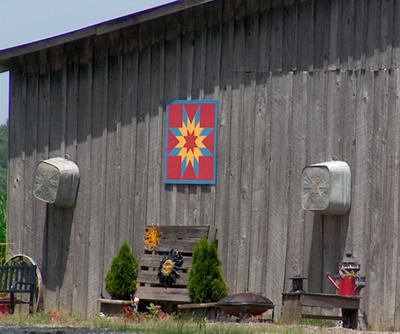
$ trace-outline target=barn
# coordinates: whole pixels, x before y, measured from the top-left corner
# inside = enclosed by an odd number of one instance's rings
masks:
[[[218,247],[231,293],[249,291],[263,294],[280,306],[282,292],[290,289],[290,276],[300,274],[308,278],[305,282],[307,291],[334,292],[325,277],[326,272],[335,273],[345,251],[351,251],[361,264],[367,283],[363,293],[362,305],[368,321],[374,327],[400,329],[399,191],[400,183],[400,2],[392,0],[184,0],[33,43],[0,51],[0,71],[10,71],[9,160],[8,191],[8,240],[16,244],[12,252],[29,254],[38,262],[44,277],[46,308],[62,308],[71,313],[90,316],[97,312],[97,300],[104,291],[104,278],[113,257],[122,243],[127,240],[137,255],[143,249],[144,225],[208,225],[217,229]],[[215,185],[164,184],[165,116],[167,100],[188,100],[215,100],[219,102],[217,177]],[[305,166],[333,158],[348,162],[352,176],[351,210],[344,216],[327,216],[303,210],[301,204],[301,173]],[[42,203],[32,196],[34,170],[40,160],[61,156],[75,161],[80,168],[80,184],[75,207],[66,209]]]

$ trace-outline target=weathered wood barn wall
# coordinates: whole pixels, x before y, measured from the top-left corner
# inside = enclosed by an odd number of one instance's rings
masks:
[[[363,303],[369,324],[383,328],[400,327],[399,196],[400,108],[400,2],[395,0],[311,0],[297,1],[217,0],[212,2],[198,1],[199,5],[182,10],[197,1],[185,1],[177,12],[162,16],[164,8],[155,11],[154,19],[145,19],[147,14],[97,26],[91,35],[66,43],[40,44],[37,51],[16,57],[6,63],[7,52],[2,52],[4,69],[11,69],[10,156],[9,179],[9,241],[15,242],[14,252],[28,253],[39,262],[45,278],[46,306],[89,315],[95,313],[97,300],[104,289],[104,277],[119,246],[127,240],[138,255],[142,247],[143,230],[146,224],[177,225],[211,225],[218,229],[219,248],[231,293],[244,291],[261,292],[280,305],[282,291],[289,289],[291,275],[298,273],[307,276],[306,286],[309,291],[333,291],[324,276],[326,271],[334,273],[345,250],[351,250],[360,261],[367,280]],[[166,100],[175,99],[216,99],[220,101],[218,150],[218,180],[216,186],[164,185],[162,181]],[[319,216],[301,209],[301,170],[308,164],[329,160],[333,157],[348,161],[352,171],[352,207],[349,214],[341,218]],[[32,197],[33,170],[41,159],[66,155],[77,162],[82,173],[76,208],[66,210],[44,205]]]

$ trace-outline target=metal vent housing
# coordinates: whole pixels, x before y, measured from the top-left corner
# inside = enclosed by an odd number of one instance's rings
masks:
[[[37,166],[34,177],[33,194],[36,198],[47,203],[53,204],[60,207],[67,208],[74,206],[79,184],[79,168],[74,162],[66,159],[59,157],[41,161]]]
[[[304,210],[315,211],[327,215],[344,215],[350,209],[351,201],[351,174],[349,165],[343,161],[329,161],[327,162],[319,163],[308,166],[303,169],[302,178],[302,206]]]

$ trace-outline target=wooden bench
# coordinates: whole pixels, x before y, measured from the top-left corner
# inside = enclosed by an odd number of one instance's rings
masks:
[[[160,243],[157,248],[152,251],[144,250],[142,255],[139,260],[140,270],[137,281],[138,288],[135,296],[143,300],[162,302],[167,302],[175,304],[190,303],[191,301],[189,297],[187,287],[189,270],[192,263],[193,248],[200,239],[209,237],[209,226],[159,226],[158,228],[162,235]],[[182,269],[180,273],[180,277],[172,287],[167,288],[159,284],[158,273],[160,262],[163,258],[172,248],[179,250],[183,256],[183,262]]]
[[[0,299],[0,304],[11,304],[11,312],[13,314],[16,304],[29,304],[29,313],[33,313],[34,309],[34,301],[37,287],[36,276],[36,265],[4,265],[0,267],[0,293],[4,293],[9,294],[9,298]],[[27,294],[28,300],[24,300],[16,297],[21,297],[20,294]]]
[[[291,293],[283,293],[283,305],[282,322],[285,324],[299,324],[301,317],[306,318],[337,320],[343,320],[343,327],[348,328],[357,329],[358,323],[358,311],[360,303],[360,297],[348,297],[332,294],[297,292]],[[307,314],[303,313],[303,307],[339,308],[341,309],[342,315],[338,316],[323,315]]]

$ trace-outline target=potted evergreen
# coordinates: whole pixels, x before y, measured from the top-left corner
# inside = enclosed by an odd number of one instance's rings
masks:
[[[106,276],[106,289],[113,299],[129,300],[132,299],[136,291],[136,282],[138,274],[139,268],[136,258],[132,253],[126,241],[119,250],[119,253],[112,261],[111,267]]]
[[[227,285],[224,279],[220,260],[218,257],[217,246],[215,241],[210,243],[205,239],[201,239],[195,247],[193,253],[193,262],[189,273],[188,288],[189,295],[192,301],[196,303],[203,303],[214,302],[219,300],[227,295],[228,291]]]

